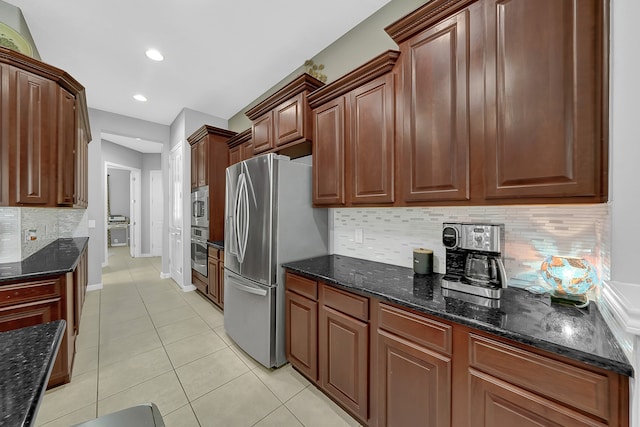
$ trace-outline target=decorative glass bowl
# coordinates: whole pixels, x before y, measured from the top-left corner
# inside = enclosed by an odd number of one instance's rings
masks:
[[[587,293],[599,285],[598,275],[594,266],[586,260],[578,257],[556,256],[549,256],[543,262],[541,268],[541,274],[546,283],[551,287],[551,293],[552,297],[577,301],[588,304],[588,298]]]

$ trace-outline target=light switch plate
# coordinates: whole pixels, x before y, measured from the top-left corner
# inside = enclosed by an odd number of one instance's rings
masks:
[[[355,242],[358,243],[362,244],[364,239],[363,233],[363,229],[359,228],[356,228],[355,231]]]

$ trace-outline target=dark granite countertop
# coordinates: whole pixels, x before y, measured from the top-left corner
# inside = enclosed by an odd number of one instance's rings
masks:
[[[58,239],[20,262],[6,263],[0,264],[0,287],[3,283],[17,280],[28,279],[53,275],[63,274],[74,270],[77,265],[79,258],[88,242],[88,237],[81,237],[79,238],[64,238]]]
[[[212,247],[217,249],[224,250],[224,241],[207,241],[208,246]]]
[[[633,369],[593,301],[585,310],[551,303],[548,295],[534,295],[524,290],[512,287],[505,289],[497,307],[486,307],[467,294],[440,288],[442,275],[437,274],[421,277],[413,275],[413,269],[338,255],[330,255],[282,264],[286,269],[310,278],[323,281],[362,295],[370,296],[497,335],[541,349],[628,376],[633,376]]]
[[[64,333],[66,324],[63,319],[51,322],[1,333],[0,334],[0,426],[28,426],[35,425],[35,419]]]

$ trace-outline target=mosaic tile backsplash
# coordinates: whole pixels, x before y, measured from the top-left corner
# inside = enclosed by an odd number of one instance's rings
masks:
[[[15,262],[26,258],[58,238],[88,236],[88,220],[87,211],[83,209],[26,208],[0,208],[0,263],[7,262]],[[35,236],[35,240],[26,240],[27,235]]]
[[[523,287],[542,282],[539,272],[542,261],[549,255],[580,256],[590,261],[598,270],[601,281],[609,279],[610,259],[610,210],[607,204],[591,205],[560,205],[416,208],[348,208],[332,209],[329,215],[333,215],[333,253],[412,268],[413,248],[428,248],[434,250],[434,272],[445,273],[445,250],[441,242],[442,222],[484,222],[505,224],[505,242],[504,261],[510,286]],[[361,234],[363,243],[356,243],[356,234]]]

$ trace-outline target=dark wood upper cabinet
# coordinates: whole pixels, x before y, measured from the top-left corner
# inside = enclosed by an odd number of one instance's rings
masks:
[[[343,95],[313,110],[314,122],[313,153],[312,159],[313,165],[312,171],[313,179],[313,205],[345,205],[345,171],[344,167],[345,157],[345,127],[346,101]]]
[[[398,116],[402,126],[398,168],[399,205],[468,205],[530,203],[602,202],[607,200],[608,182],[608,0],[509,0],[433,0],[384,29],[400,46],[402,61],[402,89],[399,94],[401,110]]]
[[[594,201],[606,201],[606,133],[604,128],[606,95],[604,91],[606,62],[604,51],[604,1],[545,0],[527,1],[509,1],[485,0],[485,7],[485,148],[485,197],[489,199],[529,197],[587,197]]]
[[[237,134],[231,131],[207,125],[203,125],[187,138],[191,148],[191,189],[207,185],[209,189],[209,241],[219,241],[224,240],[225,177],[225,171],[229,164],[229,155],[228,140]]]
[[[388,73],[350,92],[350,135],[348,147],[351,184],[351,204],[361,204],[393,203],[394,199],[395,104],[394,76]]]
[[[227,144],[229,148],[229,165],[231,165],[247,159],[253,156],[252,132],[251,128],[239,133],[227,141]]]
[[[64,71],[14,51],[0,47],[0,108],[2,128],[0,134],[0,206],[30,206],[45,207],[64,206],[87,207],[87,145],[91,138],[84,88]]]
[[[313,109],[314,125],[313,152],[313,200],[315,206],[388,205],[394,203],[395,116],[395,76],[391,71],[400,52],[387,51],[350,73],[326,86],[315,91],[308,96],[309,102]]]
[[[252,129],[252,137],[254,154],[260,154],[269,151],[274,147],[273,130],[273,113],[270,112],[255,120]]]
[[[310,153],[310,143],[313,133],[313,125],[311,117],[311,110],[307,101],[307,94],[323,85],[322,82],[305,73],[289,83],[272,95],[247,111],[246,115],[253,121],[252,134],[253,154],[261,154],[274,151],[281,152],[292,157],[299,157]]]
[[[273,113],[274,117],[275,146],[280,146],[304,138],[305,125],[304,120],[308,120],[304,110],[305,95],[300,93],[293,98],[286,101],[274,109]]]
[[[17,170],[15,186],[16,198],[16,203],[20,205],[53,205],[51,185],[55,169],[54,160],[56,136],[56,88],[54,83],[47,79],[12,66],[10,78],[15,78],[15,88],[16,92],[14,102],[13,115],[16,125],[13,130],[15,139],[17,159]]]
[[[208,185],[209,180],[208,177],[208,170],[209,168],[207,163],[208,153],[208,146],[205,140],[201,140],[191,145],[191,189],[193,190],[199,187]]]
[[[77,165],[77,156],[81,154],[77,152],[77,129],[75,109],[75,96],[60,87],[58,90],[58,116],[57,137],[58,141],[57,186],[57,203],[60,205],[73,205],[76,190],[75,185],[75,175],[76,167],[68,167],[72,164]]]
[[[468,51],[469,46],[468,11],[463,11],[408,39],[400,48],[403,52],[402,69],[404,85],[402,89],[403,99],[403,116],[402,143],[399,147],[399,166],[398,171],[400,196],[403,203],[442,201],[460,201],[469,199],[469,105],[467,85],[469,80]]]

